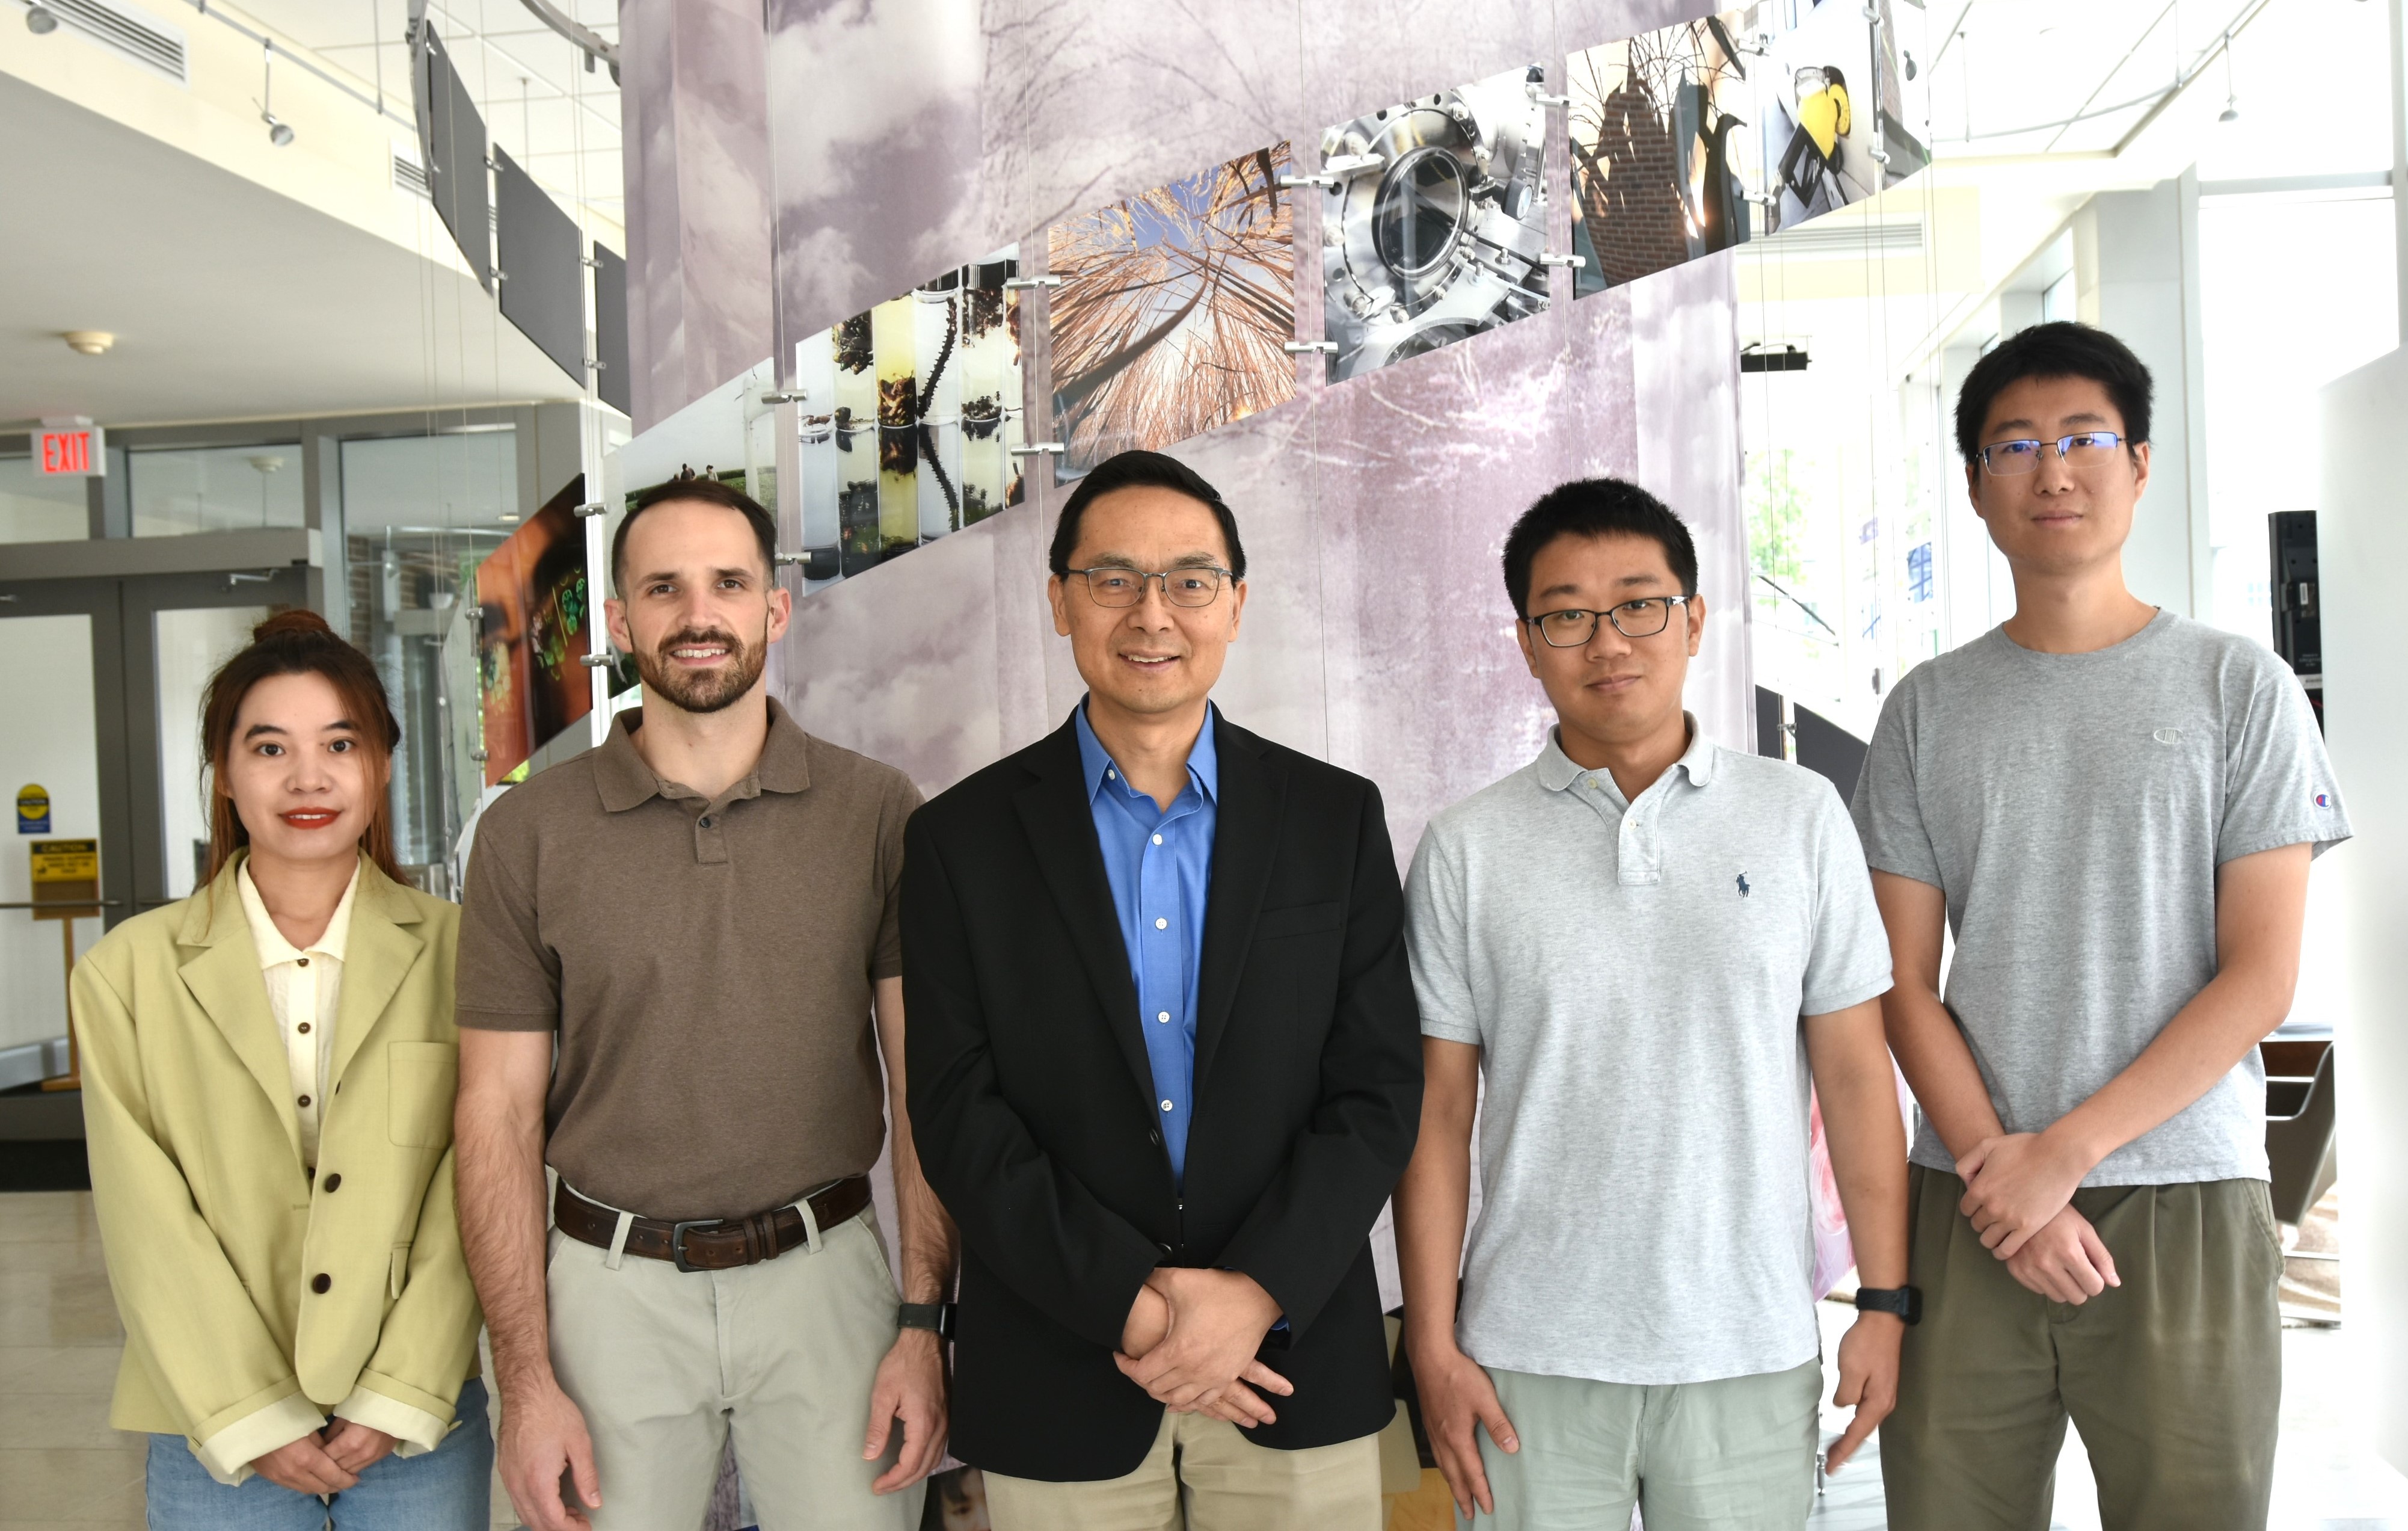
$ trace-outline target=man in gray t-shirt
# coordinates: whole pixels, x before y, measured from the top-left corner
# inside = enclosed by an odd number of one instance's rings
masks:
[[[2350,834],[2304,690],[2264,646],[2143,605],[2123,585],[2119,553],[2147,478],[2149,374],[2121,343],[2096,329],[2054,323],[2012,337],[1968,375],[1956,417],[1973,503],[2014,574],[2019,608],[2003,627],[1908,672],[1884,707],[1853,805],[1891,940],[1898,985],[1885,1003],[1890,1042],[1924,1110],[1914,1151],[1913,1274],[1929,1318],[1905,1343],[1900,1406],[1883,1433],[1890,1525],[1899,1529],[2045,1524],[2050,1474],[2069,1415],[2089,1446],[2107,1526],[2260,1527],[2265,1524],[2279,1389],[2278,1249],[2265,1185],[2264,1076],[2256,1044],[2284,1019],[2292,995],[2310,858]],[[1940,992],[1943,918],[1956,945]]]
[[[1526,657],[1559,720],[1535,762],[1437,816],[1420,844],[1407,888],[1407,938],[1423,1019],[1426,1084],[1420,1141],[1396,1197],[1407,1344],[1433,1450],[1459,1505],[1487,1526],[1627,1525],[1636,1500],[1651,1531],[1798,1531],[1812,1506],[1821,1373],[1810,1216],[1808,1084],[1818,1090],[1840,1196],[1851,1222],[1868,1311],[1840,1347],[1837,1402],[1857,1413],[1829,1456],[1840,1466],[1889,1409],[1900,1334],[1914,1314],[1905,1275],[1905,1143],[1877,1000],[1889,984],[1889,954],[1856,840],[1829,785],[1798,767],[1717,748],[1681,709],[1683,679],[1705,625],[1691,537],[1670,511],[1634,485],[1598,479],[1562,485],[1531,507],[1507,539],[1504,565]],[[1475,1091],[1484,1079],[1477,1153],[1483,1204],[1466,1247]]]

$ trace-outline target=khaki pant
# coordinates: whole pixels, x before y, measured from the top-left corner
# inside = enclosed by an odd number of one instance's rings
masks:
[[[995,1531],[1380,1531],[1383,1516],[1381,1466],[1377,1435],[1320,1448],[1286,1451],[1254,1445],[1237,1426],[1208,1416],[1166,1412],[1155,1441],[1136,1470],[1120,1479],[1056,1483],[983,1473],[989,1513]]]
[[[896,1336],[897,1295],[869,1210],[826,1232],[818,1251],[797,1248],[762,1264],[721,1272],[681,1272],[666,1262],[626,1254],[612,1270],[608,1252],[553,1231],[548,1274],[552,1355],[560,1384],[582,1411],[593,1440],[604,1506],[591,1516],[595,1531],[652,1531],[700,1526],[730,1432],[738,1467],[762,1531],[912,1531],[920,1524],[924,1484],[880,1498],[869,1484],[896,1459],[899,1437],[880,1463],[861,1459],[874,1373]]]
[[[1469,1525],[1499,1531],[1566,1531],[1629,1525],[1633,1506],[1641,1507],[1647,1531],[1799,1531],[1813,1507],[1821,1368],[1818,1361],[1784,1371],[1682,1384],[1642,1385],[1487,1369],[1520,1445],[1513,1454],[1499,1451],[1483,1429],[1476,1436],[1495,1504],[1495,1516],[1475,1516]]]
[[[2072,1202],[2108,1248],[2122,1283],[2078,1306],[2051,1301],[2023,1288],[1985,1248],[1957,1207],[1965,1184],[1956,1176],[1917,1165],[1912,1169],[1910,1271],[1925,1295],[1923,1322],[1905,1333],[1899,1404],[1879,1432],[1889,1523],[1896,1531],[2042,1531],[2051,1524],[2055,1468],[2070,1416],[2088,1451],[2107,1531],[2257,1531],[2267,1524],[2281,1387],[2278,1284],[2283,1264],[2266,1182],[2243,1180],[2077,1190]]]

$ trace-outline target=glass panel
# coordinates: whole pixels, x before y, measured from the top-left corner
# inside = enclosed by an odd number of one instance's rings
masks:
[[[252,628],[269,614],[270,607],[260,606],[162,610],[155,614],[154,626],[165,898],[175,901],[195,890],[208,859],[209,830],[200,722],[203,691],[213,673],[250,642]]]
[[[392,802],[396,856],[423,888],[445,896],[452,890],[448,860],[481,787],[475,604],[461,594],[473,588],[476,569],[520,522],[515,431],[502,427],[428,436],[346,441],[339,447],[343,523],[348,542],[351,641],[371,656],[384,680],[403,733],[393,774]]]
[[[270,527],[299,528],[305,525],[300,445],[295,441],[219,448],[138,451],[128,454],[134,536],[148,537]]]
[[[31,456],[0,457],[0,543],[80,540],[89,538],[87,479],[80,476],[48,476],[37,473]]]
[[[0,713],[10,724],[0,731],[0,787],[11,802],[28,784],[45,788],[50,804],[47,830],[20,820],[15,841],[0,858],[0,902],[25,903],[31,896],[29,843],[39,838],[96,838],[100,826],[91,618],[84,614],[0,617]],[[66,1033],[64,958],[60,922],[32,920],[27,910],[0,910],[0,1048],[61,1036]],[[99,939],[97,918],[73,922],[70,927],[83,945]],[[122,897],[125,890],[108,888],[104,894]]]

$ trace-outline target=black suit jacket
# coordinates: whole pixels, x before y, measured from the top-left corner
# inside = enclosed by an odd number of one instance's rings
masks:
[[[1417,1016],[1402,939],[1402,900],[1378,789],[1368,781],[1216,720],[1219,784],[1213,861],[1199,976],[1194,1106],[1182,1185],[1175,1184],[1160,1131],[1135,989],[1094,826],[1073,725],[972,776],[922,807],[910,821],[901,896],[910,1114],[924,1171],[963,1235],[951,1443],[963,1460],[1010,1475],[1055,1481],[1116,1478],[1136,1469],[1156,1436],[1163,1408],[1117,1370],[1112,1356],[1143,1279],[1159,1264],[1239,1270],[1254,1278],[1282,1307],[1290,1343],[1260,1353],[1296,1387],[1251,1438],[1268,1448],[1314,1448],[1375,1433],[1393,1414],[1392,1382],[1368,1233],[1410,1157],[1418,1128],[1422,1078]]]

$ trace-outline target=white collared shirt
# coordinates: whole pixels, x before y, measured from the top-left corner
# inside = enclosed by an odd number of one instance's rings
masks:
[[[323,932],[305,948],[294,948],[269,915],[252,879],[247,859],[237,871],[237,887],[260,961],[269,1004],[288,1060],[290,1090],[297,1114],[304,1163],[315,1172],[323,1102],[329,1090],[345,950],[359,876],[356,869]]]

